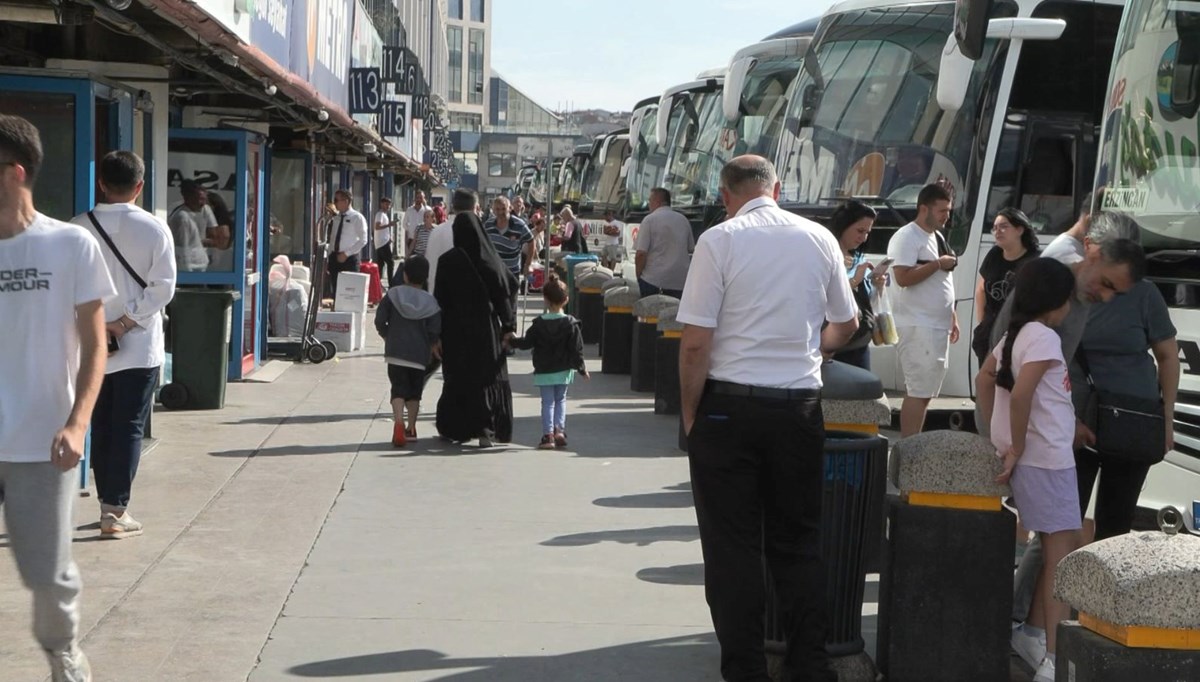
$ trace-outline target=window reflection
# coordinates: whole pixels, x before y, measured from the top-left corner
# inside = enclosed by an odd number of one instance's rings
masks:
[[[70,220],[76,212],[74,203],[75,195],[75,97],[71,94],[60,93],[6,92],[4,100],[4,113],[23,117],[34,124],[40,133],[44,159],[34,190],[34,199],[37,209],[44,214],[60,220]]]
[[[286,255],[299,258],[303,251],[305,227],[305,184],[306,160],[302,157],[289,157],[277,155],[272,159],[270,186],[270,212],[268,229],[269,239],[269,254],[272,259],[278,255]]]
[[[231,142],[172,140],[170,144],[168,179],[173,203],[168,215],[168,225],[175,240],[177,268],[180,272],[232,272],[234,268],[234,238],[238,231],[236,223],[236,162],[235,145]]]

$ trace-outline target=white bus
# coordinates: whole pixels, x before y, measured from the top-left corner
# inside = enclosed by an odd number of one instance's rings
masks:
[[[990,9],[991,25],[980,58],[971,63],[953,47],[954,2],[898,2],[855,0],[834,5],[821,20],[793,90],[776,164],[782,181],[781,205],[799,214],[824,223],[838,202],[847,197],[861,198],[876,207],[880,215],[866,247],[873,260],[881,258],[894,231],[916,217],[916,193],[927,183],[938,182],[952,189],[955,205],[948,229],[949,244],[961,256],[954,277],[961,338],[952,349],[940,407],[949,411],[953,427],[973,417],[973,380],[977,367],[969,340],[978,321],[973,300],[979,264],[994,242],[989,229],[998,208],[1019,207],[1032,218],[1043,244],[1071,226],[1094,177],[1102,106],[1122,7],[1120,2],[1068,0],[995,0]],[[892,347],[876,347],[872,352],[872,367],[888,389],[903,389]]]
[[[1132,214],[1142,228],[1142,241],[1149,258],[1148,277],[1159,286],[1171,310],[1181,354],[1181,381],[1175,416],[1175,445],[1164,463],[1152,467],[1138,504],[1143,509],[1155,510],[1169,504],[1183,511],[1189,527],[1196,531],[1200,496],[1200,116],[1200,3],[1171,0],[1131,0],[1126,8],[1117,40],[1106,105],[1095,186],[1104,188],[1104,208]]]

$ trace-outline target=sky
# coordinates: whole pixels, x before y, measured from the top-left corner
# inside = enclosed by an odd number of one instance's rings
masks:
[[[597,108],[628,111],[641,99],[660,95],[666,88],[693,80],[700,71],[725,66],[737,50],[791,25],[820,15],[834,0],[492,0],[492,69],[516,88],[547,108],[575,110]]]

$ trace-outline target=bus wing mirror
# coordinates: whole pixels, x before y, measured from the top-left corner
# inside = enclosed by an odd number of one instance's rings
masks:
[[[945,111],[958,111],[965,101],[974,62],[961,52],[956,36],[952,33],[948,37],[942,53],[938,77],[937,96],[939,107]],[[1023,40],[1057,40],[1066,28],[1066,22],[1061,19],[1021,18],[991,19],[988,24],[987,37],[1002,40],[1018,41]]]
[[[665,148],[669,129],[669,121],[674,100],[674,96],[664,96],[660,101],[656,114],[656,121],[655,132],[657,144]]]
[[[725,120],[728,125],[735,126],[740,120],[742,115],[741,106],[742,95],[748,75],[758,61],[752,57],[744,57],[733,62],[730,66],[727,73],[722,94],[722,107]]]
[[[804,89],[801,95],[801,102],[802,106],[799,118],[796,121],[798,129],[808,128],[813,126],[815,122],[819,106],[822,99],[824,90],[815,84],[809,84]]]

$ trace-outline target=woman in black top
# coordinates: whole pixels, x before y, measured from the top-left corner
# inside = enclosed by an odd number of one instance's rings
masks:
[[[996,244],[985,256],[980,267],[975,296],[975,310],[979,321],[972,338],[972,347],[982,365],[991,350],[989,340],[994,321],[1010,292],[1017,268],[1028,259],[1037,257],[1040,253],[1037,237],[1026,215],[1020,210],[1013,208],[1004,208],[999,211],[994,221],[992,231]]]

